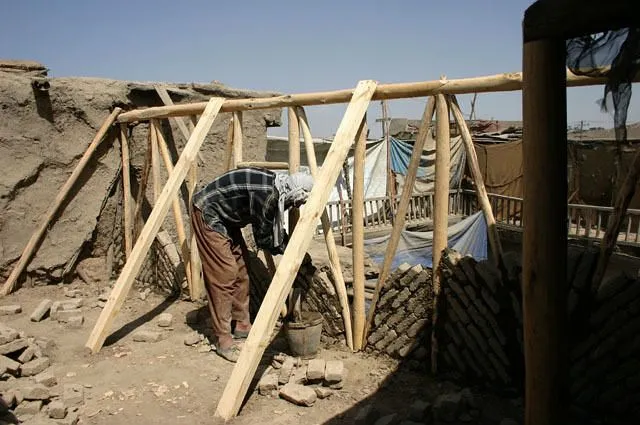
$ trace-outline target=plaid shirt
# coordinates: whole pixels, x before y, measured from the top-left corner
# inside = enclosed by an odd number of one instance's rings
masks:
[[[275,173],[266,169],[252,168],[244,168],[230,171],[221,175],[196,193],[193,198],[193,205],[201,211],[204,221],[211,229],[229,237],[231,228],[240,228],[252,223],[254,237],[257,247],[278,254],[283,252],[284,246],[274,247],[273,234],[273,224],[278,206],[278,192],[274,185]],[[286,233],[281,239],[286,242]]]

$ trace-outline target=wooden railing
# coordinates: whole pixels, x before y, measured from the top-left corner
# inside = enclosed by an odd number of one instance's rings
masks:
[[[602,240],[609,218],[613,211],[612,207],[577,204],[568,204],[568,237],[589,240]],[[523,198],[489,193],[488,195],[497,224],[500,228],[519,231],[523,230]],[[366,230],[374,230],[392,227],[395,210],[399,202],[399,197],[394,198],[394,206],[392,210],[390,197],[365,198],[363,218]],[[411,197],[405,220],[406,224],[411,225],[427,223],[433,219],[433,194],[422,194]],[[351,202],[347,200],[327,203],[327,209],[335,236],[351,233]],[[476,193],[471,190],[451,190],[449,200],[449,215],[468,216],[479,210]],[[623,222],[622,231],[618,238],[618,245],[640,246],[640,209],[629,209]],[[316,233],[321,234],[322,230],[319,225]]]

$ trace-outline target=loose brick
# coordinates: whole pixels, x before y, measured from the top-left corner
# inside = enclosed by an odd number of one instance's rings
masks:
[[[49,388],[41,384],[33,386],[29,386],[22,389],[23,395],[25,400],[49,400],[50,396]]]
[[[84,316],[80,315],[78,316],[74,316],[69,318],[67,322],[67,327],[71,329],[76,329],[81,328],[84,322]]]
[[[41,409],[43,404],[42,400],[27,401],[25,400],[17,406],[14,412],[16,416],[21,417],[28,415],[35,415],[39,413]]]
[[[17,404],[16,395],[14,391],[10,390],[6,391],[3,391],[3,393],[1,397],[0,397],[6,406],[7,408],[11,409]]]
[[[344,363],[341,361],[331,360],[333,361],[327,361],[325,367],[325,373],[324,378],[327,383],[331,384],[341,382],[343,381],[345,372]]]
[[[305,385],[307,382],[307,368],[305,367],[299,367],[295,368],[289,381],[291,383]]]
[[[317,387],[316,386],[315,391],[319,399],[324,399],[330,397],[334,392],[334,391],[328,388],[322,387]]]
[[[291,377],[293,370],[295,366],[295,360],[291,357],[287,357],[284,362],[280,370],[279,375],[278,382],[280,385],[284,385],[288,383]]]
[[[25,349],[29,344],[26,339],[21,338],[10,342],[6,344],[0,345],[0,355],[7,355]]]
[[[279,395],[284,399],[295,404],[302,406],[312,406],[317,399],[317,394],[312,388],[297,384],[291,384],[291,383],[283,386],[280,390]]]
[[[133,341],[138,342],[157,342],[161,340],[162,335],[160,332],[152,331],[141,330],[134,333],[133,337]]]
[[[172,325],[173,321],[173,315],[169,313],[163,313],[158,316],[158,321],[157,323],[159,327],[169,327]]]
[[[258,384],[258,388],[259,394],[264,395],[271,395],[272,391],[277,390],[278,386],[278,375],[274,373],[267,373],[263,375]]]
[[[37,350],[35,349],[37,348],[32,345],[31,345],[26,348],[18,358],[18,361],[22,363],[26,363],[32,360],[36,355]]]
[[[0,355],[0,371],[7,372],[12,373],[10,374],[15,374],[20,370],[21,364],[17,362],[12,359],[2,355]]]
[[[48,413],[50,418],[55,419],[64,419],[67,413],[67,409],[63,402],[59,401],[52,401],[48,406]]]
[[[50,365],[50,361],[48,357],[43,357],[27,362],[21,366],[21,372],[22,376],[33,376],[38,374],[42,372],[47,369]]]
[[[55,315],[55,320],[61,323],[68,323],[73,320],[77,320],[76,317],[82,316],[82,309],[77,308],[77,309],[62,310],[58,310]]]
[[[197,332],[194,331],[187,334],[184,338],[184,344],[190,346],[198,344],[201,341],[200,336]]]
[[[41,384],[47,387],[52,387],[56,385],[57,385],[57,380],[54,374],[50,372],[43,372],[35,376],[35,379],[36,383]]]
[[[0,345],[2,345],[6,344],[15,340],[19,337],[19,332],[16,331],[16,330],[1,324],[0,325]]]
[[[5,306],[0,306],[0,316],[5,316],[18,314],[22,312],[22,309],[20,305],[9,305]]]
[[[76,384],[65,384],[63,390],[63,401],[66,406],[78,406],[84,404],[84,389],[82,385]]]
[[[72,298],[77,298],[82,296],[82,291],[78,289],[65,289],[64,293],[65,297]]]
[[[74,425],[78,424],[79,420],[79,413],[76,411],[69,411],[63,420],[56,420],[57,425]]]
[[[50,310],[53,302],[49,299],[43,299],[40,303],[32,313],[29,319],[34,322],[38,322],[44,319],[47,314]]]
[[[307,368],[307,379],[311,382],[319,382],[324,378],[326,361],[322,359],[313,359],[309,361]]]

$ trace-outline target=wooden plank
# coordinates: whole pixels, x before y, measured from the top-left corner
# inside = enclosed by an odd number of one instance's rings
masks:
[[[353,328],[354,350],[360,350],[364,347],[366,343],[363,339],[365,323],[365,308],[364,243],[364,177],[364,171],[366,147],[367,123],[365,114],[357,134],[354,153],[353,182],[352,221],[352,261],[353,281],[352,285],[354,294],[353,301]]]
[[[191,295],[193,291],[193,283],[191,269],[191,252],[189,244],[187,240],[185,225],[179,199],[179,192],[177,192],[172,201],[172,207],[180,251],[190,292]],[[168,175],[172,173],[174,168],[172,159],[165,139],[160,130],[160,125],[154,118],[151,122],[152,131],[156,131],[158,146],[164,162]]]
[[[563,39],[534,41],[524,44],[523,51],[524,76],[523,105],[523,133],[524,209],[523,262],[522,279],[525,376],[525,425],[568,424],[566,399],[569,367],[566,342],[570,339],[567,330],[567,287],[566,280],[567,258],[567,167],[566,94],[564,72],[566,46]]]
[[[108,332],[128,293],[152,243],[168,211],[171,201],[179,189],[191,165],[197,157],[197,153],[203,142],[224,101],[222,98],[212,98],[209,103],[185,147],[178,161],[150,215],[150,216],[133,248],[130,258],[126,262],[103,310],[91,333],[86,345],[94,353],[98,352],[104,343]]]
[[[125,253],[125,258],[129,258],[132,247],[133,227],[132,229],[131,193],[130,170],[129,146],[127,138],[127,124],[120,124],[120,137],[121,147],[122,167],[123,193],[123,210]]]
[[[234,164],[234,123],[235,119],[233,114],[232,114],[228,125],[227,136],[225,148],[225,157],[224,161],[225,166],[224,170],[228,171],[236,167],[236,164]]]
[[[289,292],[305,253],[313,237],[313,229],[325,206],[340,171],[341,166],[347,155],[376,86],[374,81],[360,81],[354,93],[353,98],[347,109],[312,191],[305,206],[302,210],[296,231],[292,234],[257,316],[217,407],[216,415],[227,420],[235,416],[239,409],[265,349],[270,340],[270,336],[285,298]]]
[[[437,94],[462,94],[517,91],[522,89],[522,72],[515,72],[461,79],[444,79],[418,82],[404,83],[380,84],[372,100],[411,98],[430,96]],[[349,102],[353,92],[352,88],[334,91],[293,94],[265,98],[231,99],[226,100],[221,112],[278,108],[294,106],[317,105],[323,105]],[[140,109],[124,113],[118,118],[118,122],[129,122],[145,120],[152,118],[163,118],[199,114],[205,109],[206,101],[188,104]],[[607,78],[594,78],[586,76],[578,76],[572,73],[567,68],[566,75],[567,86],[575,87],[607,84]],[[640,82],[640,72],[634,76],[633,82]]]
[[[345,337],[347,346],[352,350],[354,349],[352,330],[352,323],[347,292],[339,256],[329,216],[326,208],[324,208],[321,217],[323,232],[326,244],[330,267],[335,283],[335,287],[341,309],[345,330]],[[303,108],[298,108],[298,115],[304,138],[307,161],[312,176],[316,179],[318,175],[318,169],[313,140],[307,118],[306,114]]]
[[[461,134],[466,151],[467,163],[470,169],[475,184],[477,197],[487,223],[489,240],[492,251],[499,266],[502,262],[502,248],[495,220],[482,175],[478,162],[478,160],[471,135],[456,99],[453,95],[451,98],[451,108],[455,120]],[[507,214],[510,214],[509,208],[507,203]],[[507,215],[507,224],[509,221],[509,215]]]
[[[243,130],[242,125],[243,119],[241,110],[237,112],[234,112],[233,129],[233,148],[234,158],[233,163],[234,169],[238,163],[242,162],[243,156]]]
[[[237,164],[237,168],[256,167],[263,168],[271,170],[284,170],[289,169],[289,162],[275,162],[253,161],[247,161],[245,162],[241,162]]]
[[[441,295],[441,289],[439,269],[442,252],[447,246],[447,235],[449,206],[450,168],[450,127],[448,102],[444,95],[436,95],[436,136],[434,206],[433,233],[433,289],[434,293],[431,342],[431,373],[437,374],[437,362],[439,350],[437,329]]]
[[[44,235],[75,184],[89,162],[92,156],[106,135],[111,126],[116,120],[122,109],[117,106],[106,119],[91,142],[69,177],[58,193],[36,231],[32,235],[24,249],[19,260],[4,284],[2,290],[3,295],[10,294],[16,287],[20,276],[28,265],[37,249]]]
[[[299,171],[300,159],[300,140],[299,121],[295,107],[290,107],[288,110],[288,123],[289,169],[289,175]],[[288,220],[289,234],[293,233],[300,214],[298,208],[289,208]]]
[[[373,322],[376,306],[383,286],[390,273],[392,264],[405,223],[406,217],[406,213],[412,193],[423,149],[429,133],[432,119],[435,109],[435,99],[430,97],[424,111],[420,127],[414,145],[400,201],[398,207],[395,209],[396,213],[390,238],[385,251],[385,255],[382,267],[380,271],[373,298],[368,311],[363,340],[366,340]]]
[[[191,228],[190,249],[190,260],[192,283],[190,290],[190,297],[192,301],[199,300],[204,296],[205,292],[204,281],[202,271],[202,265],[198,249],[195,232]],[[198,181],[198,165],[196,160],[191,165],[189,169],[188,195],[189,207],[189,213],[191,214],[193,206],[192,204]]]
[[[150,122],[149,128],[151,143],[152,172],[153,186],[153,200],[155,205],[160,195],[162,184],[161,180],[160,157],[157,136],[157,132],[153,128],[152,124]]]

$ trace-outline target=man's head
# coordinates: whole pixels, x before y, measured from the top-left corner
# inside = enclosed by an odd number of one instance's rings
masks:
[[[298,172],[291,175],[287,176],[284,185],[285,189],[283,194],[284,198],[285,208],[298,207],[305,203],[313,187],[314,181],[311,175],[299,172]]]

